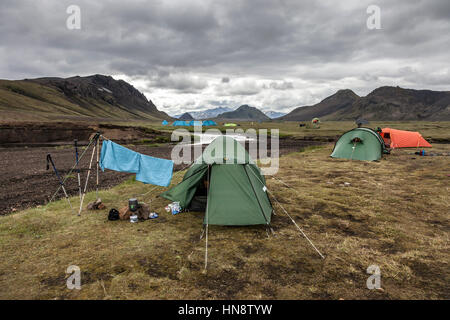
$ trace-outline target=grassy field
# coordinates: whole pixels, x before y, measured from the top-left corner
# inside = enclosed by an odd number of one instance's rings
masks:
[[[264,227],[209,227],[209,263],[207,272],[203,271],[205,243],[200,238],[203,214],[197,213],[167,214],[163,208],[169,201],[156,197],[165,188],[159,188],[145,195],[152,187],[130,180],[114,188],[99,192],[108,210],[85,212],[79,217],[72,213],[64,201],[0,217],[0,299],[311,299],[450,299],[449,200],[449,156],[421,157],[410,154],[416,150],[396,150],[379,162],[367,162],[330,159],[331,145],[300,150],[280,159],[280,170],[275,179],[267,177],[267,186],[325,256],[324,261],[320,258],[276,204],[272,223],[275,235],[268,237]],[[109,207],[121,208],[133,195],[150,205],[161,216],[157,219],[135,224],[124,221],[108,222],[107,215]],[[66,289],[66,268],[76,264],[82,271],[82,290]],[[373,264],[380,266],[382,290],[370,290],[366,288],[367,267]],[[450,152],[450,144],[434,144],[433,152]],[[424,126],[420,131],[426,136],[437,128]],[[96,194],[89,193],[86,200],[93,201]],[[324,123],[320,129],[310,129],[319,132],[329,127]],[[287,133],[296,130],[293,126],[283,129]],[[173,180],[173,185],[182,178],[179,173]],[[439,136],[449,135],[446,128]],[[74,197],[71,202],[76,205],[80,202]]]

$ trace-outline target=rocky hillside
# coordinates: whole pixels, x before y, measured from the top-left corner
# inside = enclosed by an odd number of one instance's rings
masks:
[[[307,121],[312,119],[315,117],[324,118],[329,115],[333,114],[341,110],[346,110],[352,106],[354,102],[358,100],[359,96],[355,94],[352,90],[339,90],[338,92],[316,104],[311,106],[301,107],[295,109],[286,115],[278,119],[284,120],[301,121]]]
[[[0,80],[0,110],[5,116],[4,120],[38,120],[69,119],[87,119],[91,118],[102,119],[118,119],[122,120],[133,119],[153,120],[160,119],[171,119],[167,114],[158,110],[155,105],[133,86],[122,80],[116,80],[109,76],[98,75],[84,77],[58,78],[45,78],[18,80],[19,81]]]
[[[446,121],[450,121],[450,92],[443,92],[427,90],[420,90],[406,89],[398,87],[389,87],[385,86],[376,89],[368,95],[364,97],[360,97],[350,90],[341,90],[313,106],[299,107],[280,119],[284,120],[301,121],[308,121],[315,117],[327,120],[354,120],[358,118],[363,118],[369,120],[382,120],[386,121],[413,120]]]
[[[179,120],[183,120],[188,121],[194,120],[194,119],[190,113],[187,112],[178,117]]]
[[[248,121],[268,121],[271,119],[270,118],[257,108],[248,106],[249,105],[242,105],[237,109],[233,111],[223,113],[218,116],[219,119],[235,120]]]

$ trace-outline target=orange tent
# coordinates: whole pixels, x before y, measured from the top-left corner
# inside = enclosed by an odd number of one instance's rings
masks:
[[[381,134],[386,146],[390,146],[390,148],[413,147],[432,147],[421,135],[419,132],[406,131],[393,129],[389,128],[383,128]]]

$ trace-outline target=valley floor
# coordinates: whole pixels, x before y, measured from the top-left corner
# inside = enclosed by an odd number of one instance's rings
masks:
[[[0,217],[0,299],[446,299],[450,299],[449,200],[449,156],[420,157],[413,154],[415,150],[396,150],[379,162],[364,162],[333,159],[329,157],[333,146],[329,145],[308,149],[280,157],[280,170],[276,177],[285,183],[267,176],[267,186],[324,255],[323,261],[273,200],[276,214],[271,222],[276,235],[268,237],[264,227],[209,227],[209,261],[207,273],[203,272],[205,241],[200,239],[203,213],[167,214],[163,208],[169,201],[155,197],[165,189],[160,187],[140,198],[161,216],[157,219],[134,224],[124,221],[107,221],[107,210],[126,206],[129,196],[143,194],[152,188],[130,179],[111,189],[101,191],[100,195],[108,209],[95,212],[84,212],[80,218],[72,213],[65,202],[61,201]],[[66,286],[66,270],[72,264],[81,268],[81,290],[69,290]],[[366,286],[369,265],[378,265],[381,271],[381,290],[369,290]],[[433,152],[450,152],[450,144],[433,144]],[[88,193],[87,201],[93,201],[96,193]],[[172,183],[177,183],[182,177],[177,173]],[[76,207],[79,200],[73,196],[72,201]]]

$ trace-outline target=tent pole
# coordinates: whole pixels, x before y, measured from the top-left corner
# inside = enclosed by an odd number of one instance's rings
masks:
[[[87,189],[87,187],[88,183],[93,160],[96,149],[96,145],[94,144],[91,157],[89,166],[87,176],[85,183],[85,185],[82,197],[80,204],[79,213],[78,211],[78,216],[82,215],[81,214],[83,204]]]
[[[204,270],[207,270],[208,256],[208,224],[206,224],[206,239],[205,244],[206,242],[205,251],[205,263]]]
[[[208,260],[208,210],[209,198],[210,178],[210,165],[208,165],[207,174],[207,179],[208,183],[207,188],[207,196],[206,215],[206,228],[205,247],[205,264],[204,268],[206,272]]]
[[[97,141],[97,146],[96,163],[96,199],[98,199],[98,195],[99,181],[99,153],[100,145],[99,140],[100,142],[100,136],[98,132]]]

